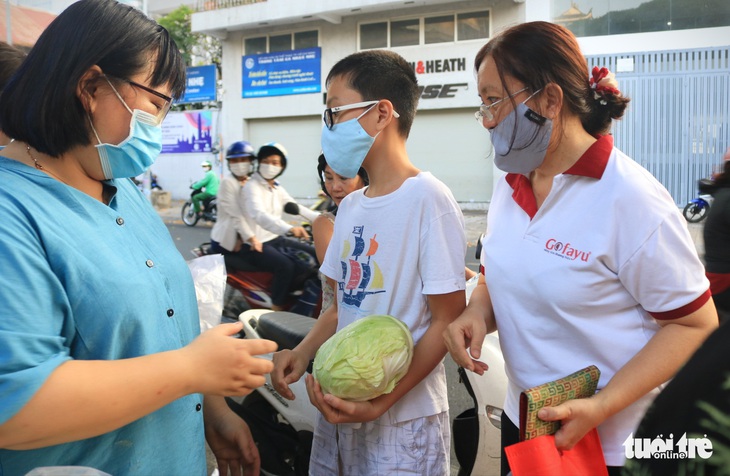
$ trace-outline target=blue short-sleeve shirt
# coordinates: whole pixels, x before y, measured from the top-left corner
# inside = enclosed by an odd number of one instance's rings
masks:
[[[114,193],[108,206],[24,164],[0,156],[0,349],[0,424],[6,422],[28,402],[55,369],[67,360],[118,360],[178,349],[192,341],[199,332],[198,313],[192,279],[188,268],[157,213],[129,179],[104,182]],[[23,474],[37,466],[84,465],[113,474],[205,474],[205,457],[201,395],[193,394],[175,401],[149,415],[112,432],[94,438],[30,451],[0,450],[0,475]]]

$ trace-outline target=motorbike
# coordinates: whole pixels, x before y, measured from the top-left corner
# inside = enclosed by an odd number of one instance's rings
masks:
[[[259,451],[261,459],[261,474],[278,476],[307,475],[313,435],[318,410],[310,403],[303,377],[289,386],[296,397],[294,400],[286,400],[274,388],[267,373],[266,383],[244,398],[230,396],[226,399],[230,408],[235,412],[248,424]],[[243,333],[246,339],[268,339],[276,342],[279,350],[294,348],[312,328],[317,319],[288,312],[276,312],[264,309],[252,309],[242,313],[239,318],[243,323]],[[266,354],[260,358],[272,359],[274,354]]]
[[[150,176],[150,190],[157,190],[162,191],[163,189],[159,184],[157,180],[157,175],[153,173]],[[140,190],[140,191],[144,191],[144,187],[143,180],[136,177],[132,177],[131,179]]]
[[[507,391],[507,379],[504,367],[504,360],[499,343],[498,332],[486,335],[482,347],[480,359],[488,364],[489,368],[482,376],[458,366],[459,382],[463,384],[472,401],[474,406],[454,417],[452,424],[452,442],[459,467],[458,476],[491,476],[500,474],[501,442],[501,420],[504,402]],[[467,299],[476,285],[478,274],[467,283]]]
[[[689,223],[698,223],[705,219],[710,208],[713,198],[714,184],[711,179],[700,179],[698,182],[698,187],[699,195],[688,202],[683,209],[683,215]]]
[[[262,474],[273,475],[294,475],[307,474],[313,432],[316,422],[317,409],[309,402],[304,376],[289,386],[296,397],[293,401],[285,399],[276,391],[267,375],[265,384],[244,398],[228,398],[229,405],[249,426],[260,451]],[[480,359],[489,364],[489,370],[481,375],[458,368],[459,379],[472,399],[474,406],[457,415],[452,422],[452,442],[459,467],[458,476],[485,476],[499,473],[499,460],[501,456],[501,423],[502,407],[507,389],[507,380],[497,332],[485,337]],[[255,309],[242,312],[238,318],[244,325],[243,333],[246,339],[264,338],[277,342],[279,349],[292,349],[304,338],[314,325],[315,319],[288,312],[277,312],[261,309]],[[477,283],[478,275],[467,281],[467,300]],[[273,359],[273,353],[261,357]],[[307,372],[311,374],[311,362]]]
[[[210,222],[215,222],[217,218],[217,202],[216,197],[212,197],[205,199],[202,203],[202,211],[198,214],[196,213],[193,206],[192,197],[201,192],[201,189],[194,189],[191,193],[191,198],[186,201],[181,210],[182,221],[188,226],[195,226],[200,219]]]
[[[271,295],[272,273],[260,270],[243,259],[235,255],[224,255],[227,271],[227,283],[232,290],[226,293],[226,302],[224,306],[224,313],[226,317],[237,319],[239,314],[247,309],[271,309],[272,305]],[[314,271],[318,266],[315,259],[308,253],[293,248],[287,251],[292,259],[304,262],[307,268],[311,268],[313,272],[300,275],[295,281],[289,300],[285,306],[286,310],[305,316],[318,316],[321,308],[321,289],[319,279]],[[210,243],[204,243],[191,251],[194,256],[198,257],[210,254]],[[284,206],[284,212],[293,215],[299,215],[299,206],[291,201]],[[242,302],[239,296],[243,298]]]

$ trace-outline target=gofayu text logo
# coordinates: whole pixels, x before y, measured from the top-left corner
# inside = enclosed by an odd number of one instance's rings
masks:
[[[634,438],[632,432],[624,442],[625,453],[626,459],[689,459],[698,458],[707,459],[711,457],[713,453],[712,443],[705,435],[701,438],[688,438],[685,432],[675,443],[673,433],[666,438],[659,434],[655,439],[647,438]]]
[[[591,254],[591,252],[582,251],[572,246],[571,243],[564,243],[552,238],[545,243],[545,251],[569,260],[575,260],[579,259],[584,262],[587,262]]]

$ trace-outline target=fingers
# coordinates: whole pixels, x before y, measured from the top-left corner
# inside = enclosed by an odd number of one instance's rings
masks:
[[[357,407],[356,403],[341,399],[331,394],[322,395],[323,401],[339,412],[351,415],[355,413]],[[320,388],[318,382],[316,387]]]
[[[277,350],[278,346],[274,341],[263,339],[243,339],[239,341],[242,347],[247,350],[249,354],[254,355],[259,355],[272,353]]]
[[[567,416],[563,410],[560,406],[556,407],[545,407],[539,410],[538,414],[538,418],[544,421],[554,421],[561,420]]]
[[[234,323],[221,324],[206,332],[210,332],[219,333],[228,336],[233,336],[239,333],[243,328],[243,323],[239,321]]]
[[[249,429],[246,427],[247,435],[242,442],[238,443],[243,457],[243,465],[244,469],[243,474],[250,475],[254,475],[258,476],[260,472],[260,455]]]
[[[449,325],[443,334],[444,339],[446,346],[454,361],[460,366],[469,370],[473,370],[472,360],[466,350],[467,346],[464,338],[459,329],[452,328],[452,325]]]
[[[272,383],[276,391],[285,398],[289,400],[294,400],[295,396],[288,385],[299,378],[301,374],[296,374],[293,370],[293,354],[288,349],[280,352],[275,353],[273,359],[274,368],[271,373],[271,377]]]

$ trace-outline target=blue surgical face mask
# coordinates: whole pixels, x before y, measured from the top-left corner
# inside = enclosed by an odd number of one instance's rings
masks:
[[[96,147],[99,155],[101,165],[105,179],[136,177],[146,171],[155,161],[162,149],[162,130],[158,120],[155,116],[139,109],[131,110],[124,101],[113,86],[109,83],[117,96],[124,106],[132,115],[130,122],[130,131],[128,137],[117,145],[102,143],[94,127],[90,117],[91,127],[99,143]]]
[[[363,162],[379,133],[374,137],[370,136],[359,123],[359,119],[369,112],[376,105],[374,104],[358,117],[341,123],[335,123],[331,129],[324,125],[322,131],[321,142],[322,150],[328,164],[336,174],[348,178],[355,178]]]
[[[500,170],[510,173],[529,174],[541,165],[545,158],[552,132],[552,121],[540,115],[531,109],[524,103],[528,100],[517,105],[508,116],[503,119],[499,124],[490,130],[491,138],[495,154],[494,163]]]

